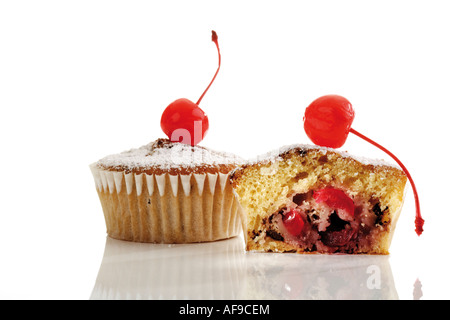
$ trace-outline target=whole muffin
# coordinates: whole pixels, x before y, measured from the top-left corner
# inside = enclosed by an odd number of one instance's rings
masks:
[[[107,233],[111,238],[139,242],[168,243],[187,243],[212,241],[237,236],[241,230],[241,222],[238,210],[238,204],[229,181],[229,173],[242,163],[242,159],[233,154],[215,151],[202,147],[173,142],[167,139],[159,139],[145,146],[105,157],[90,165],[105,218]]]

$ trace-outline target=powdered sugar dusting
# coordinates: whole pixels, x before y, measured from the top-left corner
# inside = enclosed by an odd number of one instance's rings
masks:
[[[98,160],[97,165],[101,167],[112,168],[118,168],[128,170],[133,170],[137,169],[142,170],[157,168],[163,170],[167,170],[177,168],[193,168],[201,166],[230,165],[243,163],[243,159],[231,153],[220,152],[197,146],[192,146],[181,143],[173,143],[166,139],[158,139],[158,140],[138,148],[128,150],[121,153],[110,155]]]
[[[255,159],[250,160],[249,162],[252,163],[269,161],[270,162],[281,160],[281,155],[291,150],[296,149],[310,150],[312,149],[317,150],[325,154],[328,152],[333,152],[337,153],[343,157],[351,158],[365,165],[382,166],[387,166],[399,169],[402,169],[396,164],[391,163],[381,159],[373,159],[352,155],[345,151],[342,151],[331,148],[317,146],[313,145],[301,144],[294,144],[292,145],[287,145],[280,148],[259,156]]]

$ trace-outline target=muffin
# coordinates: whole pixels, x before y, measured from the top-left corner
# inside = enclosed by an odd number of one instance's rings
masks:
[[[238,212],[238,206],[229,181],[229,173],[241,163],[242,159],[232,154],[210,150],[203,147],[171,142],[167,139],[159,139],[142,147],[105,157],[90,165],[105,218],[107,233],[111,238],[139,242],[166,243],[186,243],[211,241],[233,237],[239,234],[241,227],[241,221]]]
[[[234,170],[229,176],[243,211],[243,216],[246,221],[244,230],[247,250],[271,252],[377,254],[387,254],[403,202],[407,177],[401,169],[381,161],[354,158],[347,153],[328,148],[304,145],[286,146],[277,151],[260,157],[256,160]]]

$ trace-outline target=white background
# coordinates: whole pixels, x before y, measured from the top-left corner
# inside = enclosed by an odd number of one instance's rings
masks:
[[[201,145],[218,150],[233,152],[247,158],[293,143],[310,143],[303,130],[302,118],[305,107],[317,97],[332,93],[343,95],[352,102],[356,113],[354,128],[388,148],[402,160],[412,175],[419,191],[425,225],[423,234],[419,239],[414,232],[414,197],[409,189],[391,249],[390,262],[400,299],[412,299],[413,285],[417,278],[422,282],[423,299],[449,299],[449,256],[447,244],[450,224],[448,159],[450,64],[450,5],[445,1],[245,1],[0,1],[0,134],[1,138],[0,231],[0,299],[88,299],[95,282],[105,246],[105,228],[100,205],[88,165],[106,155],[137,147],[164,136],[159,123],[164,108],[175,99],[183,97],[196,101],[213,76],[217,66],[216,49],[210,38],[212,28],[218,33],[223,65],[216,80],[200,105],[209,116],[210,130]],[[386,158],[384,154],[355,136],[350,136],[343,149],[360,156]]]

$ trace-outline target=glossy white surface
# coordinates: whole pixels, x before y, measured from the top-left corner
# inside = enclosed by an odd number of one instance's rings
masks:
[[[389,256],[297,255],[244,252],[242,238],[236,238],[210,243],[174,245],[137,244],[107,238],[104,255],[92,294],[90,299],[399,299],[389,262]]]

